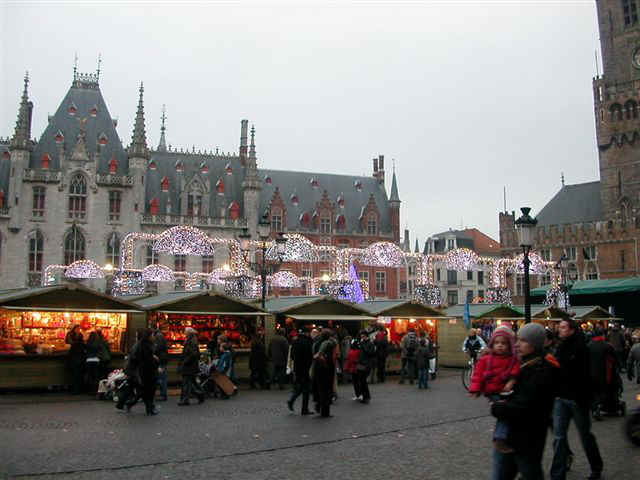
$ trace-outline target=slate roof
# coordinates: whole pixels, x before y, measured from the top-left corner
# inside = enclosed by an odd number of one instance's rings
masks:
[[[260,195],[260,212],[264,212],[269,206],[277,186],[286,207],[287,216],[286,223],[288,230],[304,231],[306,228],[300,223],[300,215],[307,211],[312,216],[326,189],[329,199],[335,206],[336,216],[342,213],[345,217],[345,234],[354,231],[363,231],[360,227],[360,218],[362,211],[369,201],[369,196],[373,194],[380,216],[380,223],[378,227],[380,233],[391,233],[391,215],[388,198],[383,184],[379,184],[376,178],[371,177],[329,174],[323,173],[259,169],[259,177],[263,183]],[[295,192],[298,199],[298,206],[294,205],[290,197]],[[340,195],[344,200],[344,208],[339,208],[337,200]],[[317,180],[318,187],[312,187],[311,179]],[[356,189],[356,182],[361,182],[361,190]],[[266,177],[271,177],[271,184],[264,181]]]
[[[598,221],[604,219],[603,208],[600,193],[600,181],[595,181],[586,183],[571,185],[565,185],[560,190],[545,206],[537,215],[538,226],[545,226]]]
[[[456,239],[457,248],[467,248],[474,251],[474,242],[472,236],[464,230],[450,230],[435,234],[428,238],[425,242],[423,253],[428,255],[428,248],[429,240],[438,237],[438,238],[435,242],[435,253],[441,253],[446,251],[447,243],[446,237],[453,235]]]
[[[244,211],[242,184],[245,176],[245,169],[241,164],[238,156],[228,156],[212,154],[186,153],[180,152],[174,151],[159,151],[151,152],[151,156],[145,176],[145,211],[149,212],[152,199],[158,197],[159,205],[159,214],[166,214],[167,199],[171,197],[171,214],[180,214],[180,196],[183,180],[187,192],[192,181],[198,181],[209,188],[209,217],[221,217],[221,207],[228,208],[234,200],[239,204],[241,217]],[[162,180],[166,175],[169,181],[169,192],[162,192],[161,186]],[[221,178],[224,184],[224,195],[218,195],[216,188],[216,184]],[[183,172],[179,173],[176,168],[178,161],[183,163]],[[202,163],[208,167],[208,173],[202,173]],[[226,171],[227,163],[231,168],[232,172],[229,176]],[[153,161],[156,170],[149,168]],[[223,216],[228,217],[228,212]]]
[[[44,131],[35,147],[29,164],[30,168],[41,168],[42,156],[47,152],[51,159],[49,166],[49,170],[60,170],[59,146],[54,140],[59,130],[64,136],[64,142],[67,158],[70,158],[77,141],[78,134],[80,130],[80,120],[86,118],[85,131],[85,143],[91,162],[96,151],[99,136],[103,134],[107,136],[107,144],[101,147],[97,172],[103,174],[109,174],[109,161],[114,155],[118,163],[117,175],[126,175],[128,171],[128,161],[127,154],[121,143],[112,119],[97,83],[93,86],[78,82],[74,82]],[[73,105],[76,109],[75,115],[70,115],[68,109]],[[95,106],[97,110],[95,117],[89,113]]]
[[[519,310],[519,307],[512,306],[505,304],[498,304],[481,303],[477,304],[469,304],[469,309],[470,317],[475,318],[487,315],[496,310],[504,309],[511,310],[514,318],[520,317],[524,315],[524,312]],[[464,316],[465,304],[458,304],[447,308],[445,312],[447,316],[460,317]]]
[[[9,195],[10,166],[11,164],[8,147],[8,143],[0,142],[0,188],[4,193],[5,202],[5,206],[9,204]]]

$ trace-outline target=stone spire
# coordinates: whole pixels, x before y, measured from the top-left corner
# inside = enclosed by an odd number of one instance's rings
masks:
[[[142,158],[149,159],[149,154],[146,136],[144,115],[143,96],[144,88],[142,82],[139,89],[139,99],[132,137],[132,141],[128,152],[130,158]]]
[[[251,131],[249,151],[247,166],[246,171],[245,179],[243,183],[243,188],[256,189],[260,189],[261,187],[258,177],[256,154],[255,147],[255,128],[256,127],[252,126]]]
[[[18,149],[31,150],[32,145],[30,140],[31,132],[31,124],[33,104],[28,97],[28,89],[29,77],[27,71],[24,78],[24,87],[18,114],[14,135],[11,140],[10,149]]]
[[[257,168],[256,154],[255,145],[255,129],[254,125],[252,125],[251,130],[251,136],[249,150],[249,168]]]
[[[394,166],[393,171],[392,182],[390,198],[389,201],[392,202],[396,202],[400,203],[400,201],[398,191],[397,183],[395,171],[395,167]]]
[[[162,152],[166,152],[167,148],[165,134],[166,129],[165,125],[166,117],[166,105],[163,104],[162,108],[161,125],[161,134],[159,143],[158,147],[158,151]]]
[[[414,250],[414,253],[420,253],[419,243],[417,238],[416,238]]]

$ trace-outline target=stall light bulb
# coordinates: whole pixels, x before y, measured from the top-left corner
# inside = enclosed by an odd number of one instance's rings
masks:
[[[41,318],[41,314],[38,312],[33,312],[32,317],[36,320],[40,320]]]
[[[113,270],[113,265],[109,263],[108,263],[104,266],[104,270],[110,272]]]
[[[227,272],[231,270],[230,266],[229,265],[225,263],[222,268],[223,268],[223,270]]]
[[[416,321],[416,319],[412,318],[408,321],[411,323],[415,323]]]

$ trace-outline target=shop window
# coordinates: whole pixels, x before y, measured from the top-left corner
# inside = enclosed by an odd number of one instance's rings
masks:
[[[447,284],[450,285],[456,285],[457,283],[457,271],[455,270],[447,270]]]
[[[65,340],[67,334],[73,325],[78,325],[83,338],[87,340],[90,334],[99,328],[102,332],[103,336],[112,352],[122,352],[127,325],[127,313],[63,312],[39,311],[25,311],[3,310],[0,314],[0,343],[6,346],[1,354],[40,355],[48,355],[67,352],[69,347]]]
[[[146,249],[146,266],[148,266],[154,264],[158,264],[158,256],[151,246],[147,246]]]
[[[214,269],[214,257],[212,256],[202,256],[202,272],[205,273],[211,273]]]
[[[85,238],[81,231],[74,225],[68,232],[64,240],[64,259],[65,265],[69,265],[76,261],[85,259]]]
[[[377,271],[376,273],[375,271],[376,281],[376,292],[381,293],[387,292],[386,291],[386,272]]]
[[[29,250],[28,255],[28,286],[40,286],[41,282],[41,276],[43,261],[43,246],[44,240],[40,231],[37,230],[31,234],[28,240],[28,246]]]
[[[109,221],[120,221],[121,203],[121,192],[116,190],[117,191],[109,191]]]
[[[114,269],[119,268],[120,262],[120,238],[116,232],[112,232],[108,238],[107,242],[106,255],[106,264],[112,265]]]
[[[367,234],[370,235],[377,235],[377,220],[375,216],[371,214],[368,218],[367,223]]]
[[[69,190],[69,204],[68,217],[74,219],[84,219],[86,215],[87,199],[87,186],[85,178],[82,174],[77,174],[72,178]]]
[[[471,271],[467,271],[467,279],[468,281],[472,281],[473,279],[473,272]]]
[[[447,301],[449,306],[457,305],[458,303],[458,291],[456,290],[448,290],[447,293]]]
[[[477,281],[478,285],[484,285],[484,271],[478,271],[477,274]]]
[[[34,186],[33,189],[33,201],[32,216],[35,218],[40,218],[44,216],[45,210],[45,203],[46,187],[42,186]]]

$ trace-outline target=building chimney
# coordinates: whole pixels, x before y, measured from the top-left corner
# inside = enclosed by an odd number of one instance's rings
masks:
[[[378,171],[378,160],[379,159],[375,158],[373,160],[373,166],[374,176],[377,176],[375,175]]]
[[[245,167],[247,163],[248,151],[248,120],[244,119],[245,120],[241,120],[241,129],[240,148],[239,153],[241,164]]]

